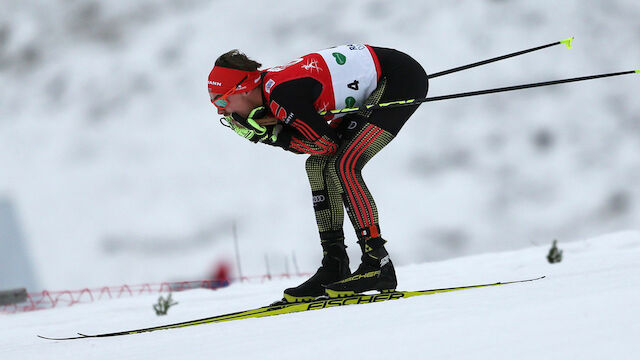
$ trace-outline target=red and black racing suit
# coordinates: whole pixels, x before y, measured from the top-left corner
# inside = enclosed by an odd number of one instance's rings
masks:
[[[408,119],[417,109],[418,105],[359,112],[348,115],[331,123],[318,114],[318,106],[313,106],[323,90],[323,84],[312,77],[301,76],[277,84],[266,94],[263,87],[264,98],[267,106],[275,116],[283,121],[284,127],[274,145],[289,151],[311,155],[306,162],[306,170],[311,187],[315,214],[320,235],[323,240],[343,238],[344,204],[359,239],[380,237],[380,230],[377,208],[361,174],[362,169],[372,157],[393,140]],[[377,58],[379,80],[376,88],[366,99],[365,104],[383,103],[398,100],[422,98],[426,96],[428,89],[427,75],[421,65],[411,57],[399,51],[387,48],[369,47]]]

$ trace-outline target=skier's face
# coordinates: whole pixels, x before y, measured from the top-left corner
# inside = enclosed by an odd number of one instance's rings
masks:
[[[210,93],[211,100],[216,106],[218,110],[218,114],[227,116],[232,113],[236,113],[244,117],[247,117],[252,109],[253,108],[249,102],[248,93],[222,94]]]

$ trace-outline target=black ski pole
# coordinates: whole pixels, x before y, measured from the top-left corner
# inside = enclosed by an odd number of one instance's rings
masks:
[[[594,75],[572,78],[550,81],[527,84],[505,87],[484,90],[460,93],[440,96],[422,99],[419,99],[419,103],[443,100],[457,98],[473,96],[517,90],[553,85],[565,83],[582,81],[630,74],[636,73],[640,73],[640,69],[620,72],[610,73]]]
[[[640,70],[634,70],[619,72],[594,75],[572,78],[550,81],[527,84],[505,87],[483,90],[445,95],[425,98],[401,100],[378,104],[352,108],[339,109],[320,112],[319,114],[323,116],[329,114],[345,114],[357,112],[363,110],[372,110],[405,106],[418,105],[425,102],[429,102],[466,97],[525,89],[530,88],[554,85],[565,83],[582,81],[607,77],[611,77],[637,73],[640,74]]]
[[[464,70],[483,65],[498,61],[517,56],[536,51],[561,44],[565,44],[567,48],[571,49],[572,47],[571,43],[575,39],[572,37],[566,39],[540,46],[516,52],[496,57],[481,61],[458,67],[428,75],[427,78],[430,79],[445,75]]]

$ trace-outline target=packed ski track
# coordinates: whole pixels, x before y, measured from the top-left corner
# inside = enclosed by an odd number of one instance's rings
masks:
[[[56,336],[73,336],[78,332],[91,334],[140,328],[196,319],[265,305],[279,297],[283,288],[296,284],[299,279],[239,284],[215,291],[195,290],[172,294],[179,304],[171,308],[166,316],[156,316],[152,308],[158,296],[145,296],[11,315],[1,315],[0,359],[205,359],[216,358],[239,359],[314,359],[337,356],[350,358],[513,359],[633,359],[640,350],[640,323],[640,291],[640,232],[624,232],[561,245],[564,261],[551,265],[546,261],[547,247],[534,247],[513,252],[493,253],[398,268],[400,289],[412,290],[468,285],[476,283],[504,281],[546,275],[545,279],[533,282],[416,297],[403,300],[326,309],[315,311],[205,325],[111,338],[56,341],[40,339],[35,335]]]

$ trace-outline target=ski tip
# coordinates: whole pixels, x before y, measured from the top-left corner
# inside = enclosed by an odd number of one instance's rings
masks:
[[[636,69],[638,70],[635,70],[635,73],[640,73],[640,69]]]
[[[59,340],[63,340],[66,338],[58,338],[48,337],[40,335],[35,335],[39,338],[47,340],[52,340],[56,341]]]
[[[69,340],[80,339],[84,337],[76,337],[58,338],[47,337],[40,335],[35,335],[38,337],[42,339],[56,341],[62,341]]]
[[[560,43],[564,44],[568,49],[572,49],[572,42],[574,39],[574,37],[571,37],[560,41]]]

